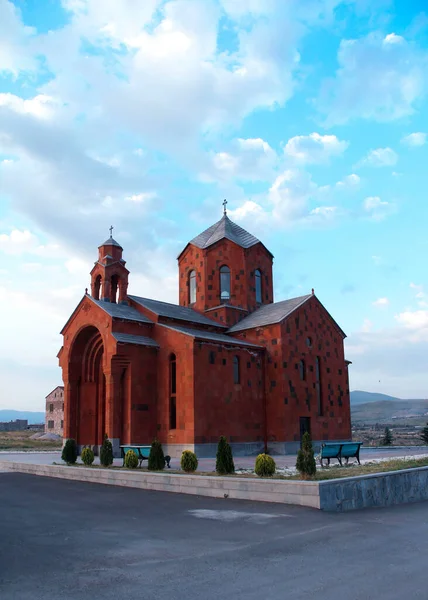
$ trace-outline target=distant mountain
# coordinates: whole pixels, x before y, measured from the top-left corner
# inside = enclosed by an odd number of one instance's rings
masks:
[[[387,401],[400,401],[401,399],[399,398],[380,393],[369,392],[357,390],[350,392],[351,406],[372,402]]]
[[[4,409],[6,410],[0,410],[0,422],[6,422],[13,421],[17,419],[21,419],[28,420],[28,424],[39,424],[44,423],[45,419],[45,413],[41,412],[24,411],[10,410]]]

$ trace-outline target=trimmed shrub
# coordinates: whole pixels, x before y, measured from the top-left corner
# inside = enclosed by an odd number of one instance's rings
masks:
[[[107,434],[105,434],[104,440],[100,450],[100,462],[102,466],[107,467],[111,466],[113,463],[113,449],[111,441],[108,438]]]
[[[384,432],[384,436],[381,441],[381,445],[384,446],[388,446],[392,445],[393,440],[393,436],[390,428],[386,427]]]
[[[299,451],[297,457],[296,465],[296,469],[299,471],[300,475],[306,478],[314,476],[316,473],[316,465],[312,443],[310,435],[308,432],[305,432],[302,439],[302,447]]]
[[[229,444],[224,436],[221,436],[219,441],[218,446],[216,457],[216,472],[219,474],[231,474],[235,472],[232,450]]]
[[[276,467],[276,463],[272,457],[268,455],[263,453],[258,455],[256,459],[255,466],[255,472],[258,476],[263,477],[267,477],[271,476],[275,474]]]
[[[133,450],[128,450],[125,456],[124,464],[126,468],[133,469],[137,468],[138,466],[138,458],[136,454]]]
[[[61,457],[63,461],[67,463],[68,465],[76,463],[78,452],[76,441],[73,439],[68,439],[65,443],[63,448]]]
[[[148,470],[163,470],[165,466],[165,459],[161,443],[157,440],[154,440],[152,443],[150,452],[148,460]]]
[[[420,439],[422,440],[424,444],[428,445],[428,422],[427,424],[422,430],[420,435]]]
[[[93,450],[89,447],[85,447],[82,451],[81,453],[81,457],[82,461],[86,466],[90,466],[93,464],[94,460],[94,454]]]
[[[182,452],[181,463],[181,469],[187,473],[191,473],[196,471],[198,466],[198,460],[196,455],[193,451],[186,450]]]

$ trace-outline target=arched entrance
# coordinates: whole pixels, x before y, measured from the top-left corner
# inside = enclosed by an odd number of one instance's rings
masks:
[[[71,347],[69,370],[69,379],[72,384],[72,394],[70,394],[70,437],[74,437],[79,445],[101,445],[106,428],[105,415],[106,384],[103,366],[104,345],[99,330],[93,326],[88,326],[79,332]]]

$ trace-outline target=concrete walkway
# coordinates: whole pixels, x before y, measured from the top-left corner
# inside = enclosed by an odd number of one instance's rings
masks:
[[[419,456],[428,455],[428,446],[415,446],[411,447],[371,448],[362,448],[360,458],[362,462],[366,462],[374,460],[385,460],[391,458],[400,458],[412,456]],[[7,461],[36,464],[44,464],[48,465],[54,462],[62,465],[61,456],[61,452],[10,452],[0,451],[0,462]],[[296,462],[296,455],[283,455],[279,456],[274,456],[278,469],[294,469]],[[256,456],[248,456],[246,457],[235,457],[234,460],[236,470],[243,469],[253,469]],[[215,470],[215,458],[204,458],[199,460],[199,471],[209,472]],[[172,459],[171,464],[171,469],[179,469],[179,459]],[[122,465],[122,459],[115,459],[114,464],[118,466]],[[94,463],[100,463],[97,456]],[[147,466],[147,461],[142,464]]]

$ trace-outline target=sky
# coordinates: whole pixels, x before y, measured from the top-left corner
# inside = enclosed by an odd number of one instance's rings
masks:
[[[44,398],[62,379],[56,356],[62,343],[59,332],[84,293],[97,252],[112,224],[130,270],[130,293],[174,302],[178,302],[177,255],[190,239],[222,217],[222,199],[227,198],[230,218],[260,238],[274,255],[274,284],[276,301],[309,293],[311,288],[346,333],[346,358],[351,361],[349,387],[409,398],[427,397],[428,337],[428,208],[427,197],[428,131],[428,17],[422,0],[116,0],[0,0],[0,408],[44,410]]]

